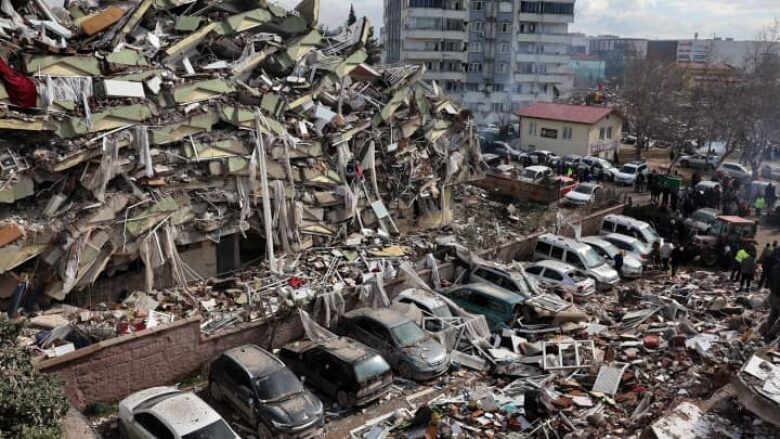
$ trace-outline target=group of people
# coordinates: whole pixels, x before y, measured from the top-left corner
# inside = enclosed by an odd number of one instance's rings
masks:
[[[770,310],[767,321],[763,329],[763,335],[768,343],[780,333],[780,249],[776,240],[770,245],[768,242],[762,251],[758,261],[762,270],[758,285],[759,289],[764,288],[768,288],[770,292],[768,299]],[[750,277],[752,280],[752,273]]]
[[[581,182],[590,182],[594,181],[600,183],[604,181],[604,172],[593,172],[589,166],[579,166],[575,167],[565,164],[561,159],[553,166],[558,176],[565,176]]]

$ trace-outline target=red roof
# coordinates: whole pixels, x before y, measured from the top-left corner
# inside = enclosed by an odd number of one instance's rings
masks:
[[[577,123],[590,124],[594,124],[617,110],[613,108],[566,104],[544,103],[536,103],[519,111],[517,115],[521,117],[563,121]]]

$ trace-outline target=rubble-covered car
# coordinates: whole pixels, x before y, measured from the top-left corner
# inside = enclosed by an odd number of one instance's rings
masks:
[[[525,272],[535,277],[541,284],[551,288],[558,289],[573,296],[586,297],[595,293],[596,289],[596,285],[595,281],[580,270],[573,266],[562,262],[550,260],[544,260],[530,264],[525,267]]]
[[[376,309],[362,308],[345,313],[340,320],[339,329],[344,335],[351,337],[377,350],[387,361],[399,375],[406,379],[423,380],[431,379],[445,372],[449,369],[451,358],[443,346],[410,319],[400,312],[390,309]]]
[[[385,395],[392,382],[392,373],[390,367],[380,354],[356,341],[345,337],[330,337],[316,340],[304,340],[290,343],[281,348],[279,355],[292,371],[305,379],[307,383],[335,400],[343,408],[363,406]]]
[[[717,221],[718,211],[712,208],[701,208],[692,213],[690,217],[685,219],[684,223],[698,234],[707,234],[712,226]]]
[[[538,183],[546,179],[550,179],[554,176],[552,169],[546,166],[531,166],[525,168],[521,173],[519,179],[521,181],[529,183]]]
[[[645,265],[648,265],[651,261],[650,257],[651,249],[648,247],[640,240],[631,236],[615,233],[614,233],[601,237],[605,240],[609,242],[627,254],[640,261]]]
[[[471,283],[473,284],[459,285],[446,289],[442,293],[466,311],[475,314],[483,315],[492,329],[507,327],[512,327],[519,317],[523,317],[525,322],[542,322],[546,320],[561,321],[576,321],[587,320],[587,315],[569,303],[554,295],[548,294],[543,294],[527,299],[522,296],[492,284],[484,283]]]
[[[118,415],[120,436],[127,438],[159,438],[182,439],[207,438],[220,439],[236,439],[240,438],[214,409],[192,392],[183,392],[174,387],[164,386],[145,389],[128,396],[118,403]]]
[[[582,207],[594,204],[602,187],[601,185],[590,183],[579,183],[574,189],[566,194],[563,200],[564,205],[576,207]]]
[[[209,366],[209,392],[215,400],[226,402],[246,423],[256,428],[260,438],[295,435],[301,437],[309,433],[313,434],[324,423],[324,410],[322,402],[307,389],[282,361],[270,353],[255,345],[245,345],[226,351]]]
[[[589,276],[595,279],[600,289],[609,289],[618,284],[620,280],[618,273],[605,262],[596,251],[587,245],[569,238],[547,233],[538,237],[533,256],[535,260],[551,259],[567,263],[581,269]]]
[[[394,304],[408,304],[413,305],[422,311],[428,317],[432,319],[425,322],[424,329],[434,332],[441,330],[443,326],[441,322],[434,319],[452,319],[453,315],[450,308],[444,300],[433,292],[418,288],[410,288],[399,293],[393,301]]]
[[[579,241],[588,245],[594,249],[605,261],[609,266],[614,268],[614,259],[620,251],[616,246],[609,242],[598,236],[581,237]],[[625,278],[634,279],[642,276],[644,263],[631,255],[625,254],[623,260],[623,274]]]
[[[604,217],[601,224],[599,234],[602,235],[607,235],[611,233],[617,233],[635,237],[639,239],[651,248],[654,242],[663,243],[663,239],[651,224],[625,215],[611,214]]]

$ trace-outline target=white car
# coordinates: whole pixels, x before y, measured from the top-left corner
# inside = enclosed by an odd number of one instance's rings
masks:
[[[640,173],[646,175],[648,169],[648,165],[644,163],[628,163],[623,165],[615,175],[614,180],[615,184],[634,185],[637,177]]]
[[[589,296],[595,293],[596,289],[596,282],[579,269],[569,264],[552,260],[544,260],[525,266],[525,272],[535,278],[543,285],[554,288],[559,288],[566,292],[576,296]]]
[[[118,409],[121,436],[133,439],[150,439],[161,438],[184,439],[196,438],[235,439],[240,438],[217,412],[192,392],[183,392],[174,387],[165,386],[146,389],[135,393],[120,401]]]
[[[642,262],[643,266],[650,263],[650,256],[651,250],[640,240],[631,236],[614,233],[613,234],[609,234],[603,237],[603,239],[609,242],[626,253],[626,254],[631,256]]]
[[[553,172],[551,168],[544,166],[531,166],[524,169],[520,175],[519,180],[522,181],[532,183],[536,183],[546,178],[552,178]]]
[[[590,246],[614,269],[614,259],[620,251],[615,245],[597,236],[588,236],[580,239],[580,241]],[[643,270],[643,265],[641,261],[626,253],[624,257],[623,272],[624,277],[632,279],[641,277]]]
[[[589,156],[582,159],[583,163],[589,166],[592,174],[596,177],[601,176],[602,179],[608,181],[612,181],[619,172],[619,169],[615,167],[609,160],[598,157]]]
[[[719,160],[719,156],[714,155],[696,154],[694,155],[684,155],[679,158],[678,162],[679,166],[685,167],[698,168],[715,168]]]
[[[748,179],[752,178],[752,172],[743,166],[737,163],[727,162],[729,163],[723,163],[716,169],[716,174],[721,175],[725,175],[738,180]]]
[[[564,196],[564,204],[576,207],[581,207],[594,203],[601,189],[600,185],[589,183],[580,183],[571,191]]]

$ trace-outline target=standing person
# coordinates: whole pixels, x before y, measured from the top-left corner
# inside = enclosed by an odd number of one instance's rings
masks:
[[[678,191],[673,189],[671,190],[670,199],[670,207],[673,212],[677,211],[678,201]]]
[[[669,267],[669,261],[673,250],[675,246],[672,245],[670,241],[666,240],[663,244],[660,249],[660,253],[662,268],[665,272]]]
[[[769,276],[776,262],[773,256],[773,248],[767,243],[759,258],[759,263],[761,264],[762,270],[761,276],[758,283],[758,289],[760,290],[762,287],[767,286]]]
[[[717,211],[721,209],[722,195],[721,187],[718,186],[714,191],[713,196],[714,203],[714,207]]]
[[[684,247],[681,245],[675,246],[671,252],[670,256],[671,264],[671,273],[672,277],[676,276],[677,271],[682,261],[683,256],[684,252]]]
[[[761,212],[766,206],[766,201],[763,194],[759,194],[755,200],[754,205],[757,217],[761,217]]]
[[[670,190],[667,186],[663,186],[662,192],[661,205],[665,207],[668,205]]]
[[[636,178],[635,185],[635,192],[640,193],[642,192],[642,188],[644,183],[644,179],[645,179],[644,175],[640,172],[637,176]]]
[[[750,292],[750,286],[755,274],[756,265],[754,257],[749,253],[741,262],[741,270],[740,287],[738,291],[741,292],[746,284],[746,292]]]
[[[621,249],[619,253],[615,255],[614,260],[614,268],[617,272],[618,273],[620,278],[623,278],[623,273],[622,269],[624,262],[624,251],[622,250]]]
[[[742,262],[749,254],[744,248],[740,248],[737,252],[732,262],[730,280],[740,282],[740,278],[742,267]]]
[[[767,321],[765,322],[763,334],[765,343],[770,343],[775,335],[776,331],[774,327],[780,318],[780,263],[776,263],[773,268],[769,276],[768,287],[769,285],[770,293],[768,299],[770,310]]]

